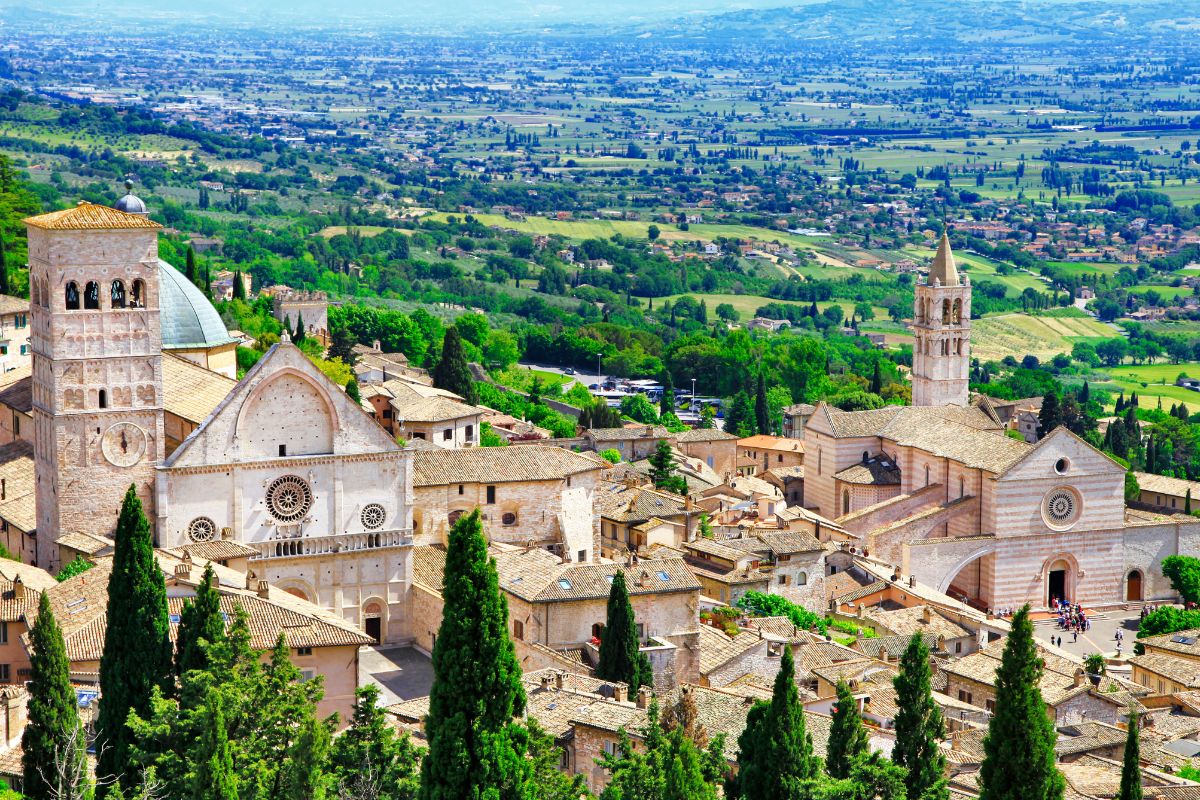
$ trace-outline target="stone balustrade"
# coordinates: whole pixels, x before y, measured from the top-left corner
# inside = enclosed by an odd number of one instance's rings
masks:
[[[339,553],[390,548],[411,547],[413,543],[411,528],[370,532],[348,533],[325,536],[302,536],[294,538],[282,538],[259,542],[246,542],[247,545],[258,550],[255,560],[312,556],[321,556]]]

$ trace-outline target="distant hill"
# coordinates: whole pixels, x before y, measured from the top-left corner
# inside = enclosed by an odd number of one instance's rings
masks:
[[[654,35],[730,39],[800,40],[856,43],[920,41],[926,49],[943,44],[998,43],[1033,45],[1105,41],[1166,41],[1179,46],[1194,47],[1196,34],[1200,31],[1200,0],[830,0],[770,9],[740,10],[699,19],[681,19],[653,30]]]

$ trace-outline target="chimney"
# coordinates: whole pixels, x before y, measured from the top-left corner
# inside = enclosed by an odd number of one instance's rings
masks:
[[[269,583],[265,580],[259,580],[257,583],[256,592],[260,598],[267,598],[269,595]]]
[[[544,691],[548,691],[551,687],[553,681],[553,677],[549,675],[541,675],[541,689]]]
[[[879,660],[886,664],[889,662],[889,655],[886,649],[881,647],[879,656]]]
[[[916,584],[915,575],[910,575],[908,581],[910,588],[915,588],[915,582]]]
[[[861,619],[866,617],[866,608],[865,604],[859,604],[857,608],[857,617]]]
[[[1086,674],[1083,668],[1077,668],[1074,674],[1073,684],[1075,687],[1079,687],[1083,685],[1086,678]]]
[[[639,709],[647,709],[650,703],[651,695],[651,689],[647,686],[641,686],[638,691],[636,700],[636,704]]]
[[[928,605],[922,607],[922,622],[929,625],[932,621],[932,611]]]
[[[183,578],[185,579],[190,577],[191,567],[190,563],[182,561],[174,566],[174,575],[178,578]]]
[[[248,570],[246,576],[246,589],[254,589],[256,585],[257,575],[254,570]]]
[[[625,695],[626,687],[619,685],[614,685],[612,688],[612,699],[617,702],[623,702],[625,699]]]
[[[372,346],[375,351],[382,352],[381,344],[381,340],[375,339],[372,344]]]
[[[554,680],[555,688],[560,690],[564,688],[564,680],[565,674],[561,671],[556,671],[554,675]]]
[[[19,575],[14,578],[12,583],[14,600],[23,600],[25,597],[25,588],[22,580]]]

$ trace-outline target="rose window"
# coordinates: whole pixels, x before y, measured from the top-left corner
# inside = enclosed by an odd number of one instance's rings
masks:
[[[386,518],[386,512],[383,506],[377,503],[372,503],[365,506],[360,515],[360,519],[363,527],[367,530],[376,530],[380,528],[384,525]]]
[[[198,517],[190,522],[187,529],[187,536],[193,542],[199,543],[212,541],[216,533],[216,525],[210,518],[204,517]]]
[[[312,492],[308,483],[300,477],[293,475],[287,475],[274,480],[267,489],[266,501],[269,512],[278,521],[287,523],[300,521],[308,513],[312,504]]]
[[[1046,497],[1043,506],[1043,514],[1048,524],[1052,527],[1068,527],[1078,519],[1080,508],[1080,500],[1074,491],[1064,488],[1052,490]]]

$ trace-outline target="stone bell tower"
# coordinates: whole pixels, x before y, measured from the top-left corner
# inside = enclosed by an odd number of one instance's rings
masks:
[[[154,520],[154,484],[156,467],[163,457],[162,361],[157,250],[158,225],[146,216],[144,203],[129,194],[114,208],[82,202],[73,208],[26,219],[30,268],[32,383],[36,483],[37,565],[52,570],[61,566],[57,540],[70,533],[112,536],[123,496],[131,484],[136,487],[149,519]]]
[[[915,287],[913,371],[912,376],[912,406],[967,406],[970,356],[970,314],[971,292],[968,278],[958,274],[947,235],[943,234],[926,282]]]

